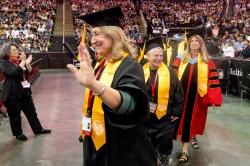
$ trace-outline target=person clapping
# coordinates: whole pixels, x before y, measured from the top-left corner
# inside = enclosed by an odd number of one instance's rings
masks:
[[[51,130],[45,129],[42,127],[37,115],[35,106],[33,102],[31,89],[30,84],[27,77],[32,71],[31,60],[32,62],[32,54],[27,59],[25,53],[20,54],[17,46],[13,44],[9,43],[4,43],[0,49],[0,68],[4,74],[5,78],[2,89],[2,99],[7,110],[9,118],[13,136],[15,136],[17,140],[25,141],[28,139],[23,133],[21,126],[21,110],[25,114],[31,127],[34,134],[46,134],[51,133]]]

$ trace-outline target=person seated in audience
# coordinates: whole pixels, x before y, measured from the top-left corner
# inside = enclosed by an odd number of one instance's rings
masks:
[[[242,50],[241,55],[244,59],[249,59],[250,57],[250,36],[248,36],[247,39],[246,47]]]
[[[236,43],[235,41],[234,46],[235,50],[239,52],[242,51],[245,46],[244,47],[243,38],[242,37],[238,37],[236,40]]]
[[[228,39],[224,45],[222,45],[223,56],[226,57],[235,57],[235,49],[234,49],[232,41],[229,39]]]

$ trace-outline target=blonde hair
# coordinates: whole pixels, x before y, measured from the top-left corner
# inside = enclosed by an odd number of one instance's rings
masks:
[[[197,35],[192,35],[187,42],[187,47],[184,54],[184,60],[182,61],[187,62],[189,58],[190,53],[191,55],[191,51],[190,44],[192,39],[195,38],[197,39],[200,45],[200,48],[199,53],[201,54],[202,58],[203,61],[207,63],[208,63],[209,59],[208,53],[205,45],[204,41],[201,36]]]
[[[111,61],[116,61],[121,59],[122,57],[121,51],[123,50],[124,51],[128,53],[134,57],[136,57],[134,49],[130,44],[130,42],[128,38],[126,36],[124,32],[120,27],[114,26],[102,26],[98,27],[102,33],[104,33],[107,37],[111,38],[113,43],[112,45],[111,52],[112,56]]]

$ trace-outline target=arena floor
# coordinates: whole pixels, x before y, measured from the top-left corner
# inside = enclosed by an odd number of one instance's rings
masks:
[[[80,86],[73,78],[71,74],[65,70],[48,70],[42,72],[40,77],[33,86],[33,97],[40,120],[44,128],[51,128],[53,132],[49,135],[34,136],[28,123],[26,118],[23,118],[22,122],[24,134],[28,136],[28,141],[24,142],[17,141],[12,135],[9,124],[8,119],[1,120],[0,133],[0,166],[82,166],[82,145],[78,142],[81,106],[83,102],[83,92],[84,88]],[[210,166],[247,166],[250,162],[249,153],[250,155],[250,144],[249,140],[250,136],[250,100],[241,100],[237,97],[228,95],[224,97],[224,105],[220,108],[210,109],[205,134],[198,138],[201,147],[197,151],[190,148],[191,154],[189,162],[185,164],[179,164],[176,159],[181,151],[181,143],[176,140],[170,165]]]

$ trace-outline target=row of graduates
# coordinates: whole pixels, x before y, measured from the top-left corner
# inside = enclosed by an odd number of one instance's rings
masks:
[[[174,70],[163,63],[164,48],[161,40],[157,39],[150,40],[146,42],[146,48],[145,52],[148,62],[142,66],[133,57],[133,51],[121,27],[120,17],[124,17],[120,7],[113,8],[80,17],[86,22],[93,27],[91,42],[95,52],[95,57],[97,64],[93,68],[90,54],[86,45],[82,43],[78,46],[78,51],[80,59],[80,69],[71,64],[66,65],[81,85],[85,86],[84,103],[82,109],[81,140],[83,144],[85,166],[142,166],[168,165],[168,157],[171,153],[173,148],[172,140],[178,135],[183,143],[183,151],[179,161],[184,162],[188,161],[188,148],[189,142],[199,134],[202,135],[204,131],[208,107],[212,105],[221,105],[222,100],[219,81],[216,68],[212,60],[209,59],[204,43],[201,37],[197,35],[191,36],[187,43],[187,52],[182,56],[176,58],[173,65]]]

